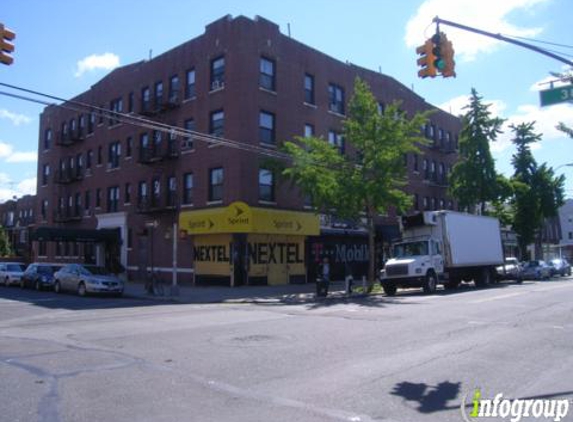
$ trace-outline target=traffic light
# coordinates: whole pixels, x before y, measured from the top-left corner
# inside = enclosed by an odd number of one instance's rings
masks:
[[[440,57],[444,64],[444,68],[440,70],[443,77],[455,77],[456,75],[455,71],[454,50],[451,41],[448,41],[447,36],[443,33],[441,33],[439,46],[440,52]]]
[[[15,38],[15,33],[12,31],[4,27],[4,25],[0,23],[0,62],[6,65],[11,65],[13,62],[13,58],[10,53],[14,52],[14,45],[11,41]]]
[[[429,77],[435,77],[437,74],[436,62],[437,58],[434,51],[435,45],[432,39],[428,39],[422,46],[417,47],[416,51],[418,55],[422,55],[417,61],[418,66],[423,67],[418,72],[418,76],[422,78]]]

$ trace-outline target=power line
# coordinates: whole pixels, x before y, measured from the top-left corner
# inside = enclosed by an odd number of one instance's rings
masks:
[[[63,98],[21,87],[0,82],[1,86],[54,100],[61,101],[63,104],[57,104],[8,92],[0,91],[0,95],[8,96],[14,98],[47,106],[53,106],[77,112],[98,112],[105,117],[115,120],[119,122],[146,129],[159,131],[172,135],[180,136],[186,138],[191,137],[195,140],[202,141],[212,145],[221,145],[240,150],[283,160],[292,160],[288,154],[267,149],[260,146],[232,140],[226,138],[209,135],[176,126],[166,124],[145,118],[138,115],[128,114],[110,110],[90,104],[75,100],[67,100]]]
[[[553,45],[554,46],[573,49],[573,46],[571,45],[562,44],[548,41],[531,38],[516,36],[508,34],[501,34],[503,35],[510,38],[519,39],[525,40],[541,44]]]

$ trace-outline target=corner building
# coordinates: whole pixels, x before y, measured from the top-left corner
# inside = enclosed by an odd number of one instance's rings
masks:
[[[134,125],[101,112],[101,108],[228,139],[239,144],[276,152],[282,141],[312,134],[346,150],[341,127],[357,75],[368,82],[381,107],[398,99],[409,114],[434,107],[393,78],[334,59],[280,33],[277,25],[264,19],[226,16],[208,25],[204,34],[148,61],[143,61],[118,68],[73,100],[99,109],[49,106],[42,112],[40,126],[36,220],[43,230],[33,238],[36,257],[52,261],[87,261],[110,266],[122,264],[131,277],[143,277],[150,268],[169,280],[175,265],[179,281],[231,285],[303,282],[314,275],[314,266],[321,255],[331,255],[333,277],[339,277],[349,261],[357,274],[366,270],[365,234],[347,223],[327,216],[314,216],[304,197],[288,183],[279,183],[268,165],[268,156],[241,148],[234,148],[193,136],[180,136],[140,124]],[[448,174],[455,161],[460,120],[438,109],[425,129],[430,145],[422,147],[422,154],[404,156],[409,176],[407,190],[415,199],[413,210],[451,208],[457,205],[446,195]],[[380,249],[397,233],[395,215],[387,215],[378,221]]]

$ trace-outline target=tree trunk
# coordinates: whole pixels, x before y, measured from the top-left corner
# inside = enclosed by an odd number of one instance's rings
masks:
[[[376,278],[376,265],[375,234],[375,227],[373,214],[371,209],[368,209],[367,214],[367,218],[369,254],[368,280],[368,289],[369,293],[372,289]]]

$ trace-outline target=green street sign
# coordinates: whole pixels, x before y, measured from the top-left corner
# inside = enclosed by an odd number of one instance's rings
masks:
[[[567,86],[540,91],[540,98],[541,106],[545,106],[552,105],[565,102],[573,102],[573,84]]]

